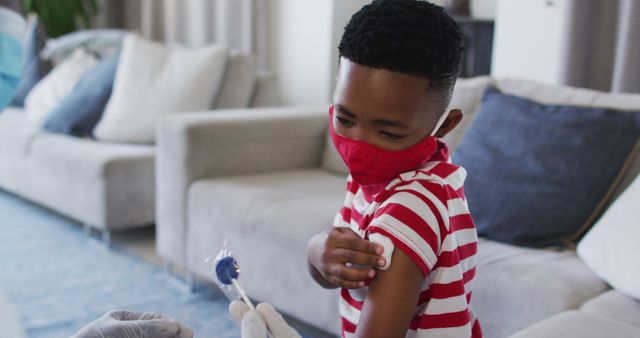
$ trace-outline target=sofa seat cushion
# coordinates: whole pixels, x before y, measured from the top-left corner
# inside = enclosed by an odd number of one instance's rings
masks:
[[[309,169],[258,175],[230,177],[197,181],[189,188],[189,220],[195,219],[206,220],[220,233],[236,231],[265,234],[272,240],[288,247],[304,250],[308,239],[323,229],[329,228],[344,199],[347,178],[319,169]]]
[[[31,143],[29,154],[32,164],[37,165],[38,169],[56,175],[61,175],[92,178],[105,178],[111,175],[114,171],[140,161],[153,161],[155,156],[155,150],[154,146],[101,142],[86,138],[80,138],[63,135],[47,133],[39,133]],[[145,174],[153,175],[153,171]]]
[[[29,184],[27,195],[33,200],[75,219],[100,228],[117,229],[150,224],[155,220],[155,149],[150,146],[115,144],[105,143],[62,135],[41,133],[37,135],[31,143],[26,168]]]
[[[505,337],[542,320],[564,311],[578,308],[581,304],[607,290],[608,286],[589,270],[573,251],[556,251],[518,247],[481,238],[479,242],[477,273],[473,287],[472,305],[479,319],[486,337]]]
[[[124,144],[118,143],[97,142],[91,139],[71,137],[63,135],[42,133],[32,142],[30,156],[35,163],[40,166],[40,170],[45,170],[54,174],[97,178],[109,176],[110,171],[141,159],[153,160],[155,151],[153,146]]]
[[[640,301],[635,299],[615,290],[610,290],[587,302],[581,307],[581,310],[587,312],[615,319],[640,329]]]
[[[550,338],[619,338],[640,337],[640,329],[622,322],[609,318],[582,311],[568,311],[552,317],[534,325],[510,337],[513,338],[537,338],[541,337]]]

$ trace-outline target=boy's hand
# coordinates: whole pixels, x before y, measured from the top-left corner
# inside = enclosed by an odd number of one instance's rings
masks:
[[[308,259],[313,277],[324,287],[359,288],[365,286],[365,280],[373,278],[376,272],[373,268],[384,266],[385,260],[381,255],[383,251],[382,246],[361,238],[351,229],[344,227],[336,227],[318,234],[311,239],[308,246]],[[317,278],[321,277],[324,281]]]

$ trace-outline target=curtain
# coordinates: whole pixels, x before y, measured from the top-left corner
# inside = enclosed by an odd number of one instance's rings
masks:
[[[640,93],[640,20],[640,0],[572,0],[568,21],[570,42],[565,48],[564,57],[565,83],[569,85],[607,91],[633,93]]]
[[[617,45],[612,90],[616,92],[627,92],[640,93],[640,1],[634,0],[623,0],[620,7],[619,21],[617,39]]]
[[[258,59],[258,65],[260,69],[266,69],[267,61],[267,52],[266,48],[267,30],[268,0],[103,0],[103,13],[98,21],[102,26],[113,27],[119,27],[137,31],[143,36],[147,38],[172,44],[179,44],[196,47],[214,43],[223,43],[232,49],[256,54]]]

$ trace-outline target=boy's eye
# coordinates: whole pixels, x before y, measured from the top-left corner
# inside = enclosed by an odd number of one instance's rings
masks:
[[[336,118],[340,124],[346,127],[348,127],[352,126],[352,122],[350,120],[337,116],[336,117]]]
[[[394,134],[386,132],[380,132],[380,135],[384,138],[391,141],[397,141],[405,137],[406,136]]]

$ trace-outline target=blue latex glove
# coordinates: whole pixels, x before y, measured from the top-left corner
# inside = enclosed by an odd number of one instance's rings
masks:
[[[193,331],[179,322],[159,314],[132,312],[124,310],[110,311],[98,319],[90,323],[70,338],[193,338]]]
[[[241,326],[241,338],[265,338],[269,337],[276,338],[301,338],[300,334],[294,329],[286,323],[284,319],[270,304],[264,303],[259,304],[255,310],[250,310],[246,304],[242,301],[237,300],[230,303],[229,310],[236,323]],[[270,331],[271,336],[267,335]]]

